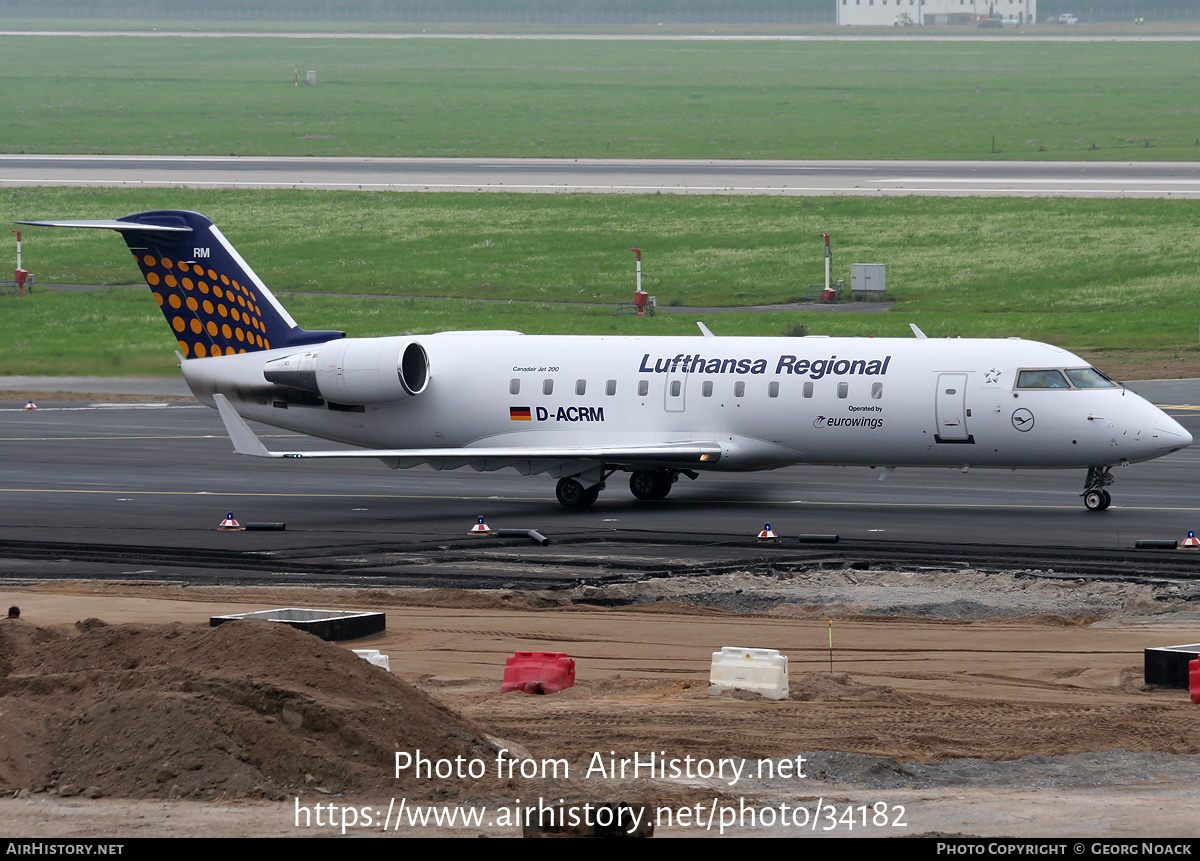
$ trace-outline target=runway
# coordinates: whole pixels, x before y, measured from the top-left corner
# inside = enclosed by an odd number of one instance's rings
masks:
[[[0,187],[38,186],[345,189],[385,191],[561,193],[671,193],[675,194],[1019,196],[1177,198],[1200,198],[1200,162],[1151,162],[1129,163],[1094,162],[778,161],[547,159],[437,159],[0,155]]]
[[[457,582],[517,582],[554,581],[669,571],[673,565],[703,564],[714,570],[796,549],[800,533],[838,534],[843,542],[877,553],[914,542],[963,547],[961,559],[980,558],[990,546],[1067,547],[1082,550],[1128,550],[1140,539],[1181,539],[1200,524],[1194,481],[1200,448],[1116,471],[1111,510],[1087,513],[1080,500],[1083,470],[1013,472],[900,469],[881,483],[878,472],[863,468],[797,467],[756,474],[703,474],[694,482],[682,479],[664,503],[637,502],[617,473],[592,509],[566,513],[555,503],[553,479],[501,472],[390,470],[375,462],[261,461],[234,455],[215,411],[191,402],[41,402],[35,413],[12,401],[0,404],[0,442],[5,450],[0,496],[5,514],[0,530],[0,576],[191,580],[201,572],[229,583],[244,568],[260,580],[345,569],[355,581],[433,583],[441,571]],[[1200,431],[1200,385],[1196,381],[1138,384],[1141,391],[1161,404],[1170,395],[1171,413],[1196,436]],[[479,515],[493,528],[539,529],[554,543],[544,549],[527,542],[468,538],[466,533]],[[229,510],[242,522],[286,522],[284,532],[221,532],[216,527]],[[62,542],[99,549],[66,553],[13,549],[20,543]],[[753,537],[766,521],[786,540],[779,548],[756,545]],[[288,438],[287,447],[303,448],[304,439],[260,426],[269,445]],[[115,554],[102,548],[143,548]]]

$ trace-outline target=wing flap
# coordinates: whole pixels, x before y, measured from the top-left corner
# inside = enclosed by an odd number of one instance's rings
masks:
[[[301,459],[324,458],[378,458],[390,466],[412,466],[423,463],[439,469],[452,469],[467,465],[486,471],[527,464],[530,472],[540,472],[567,461],[589,461],[599,463],[643,463],[688,465],[717,463],[723,450],[716,441],[691,441],[630,445],[469,447],[465,448],[345,449],[306,451],[269,451],[223,395],[215,394],[214,399],[236,453],[256,457]]]

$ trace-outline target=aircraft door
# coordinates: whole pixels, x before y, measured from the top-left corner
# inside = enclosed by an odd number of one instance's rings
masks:
[[[964,373],[944,373],[938,375],[936,394],[936,420],[935,440],[939,443],[973,443],[967,424],[967,412],[965,404],[966,387],[968,375]]]

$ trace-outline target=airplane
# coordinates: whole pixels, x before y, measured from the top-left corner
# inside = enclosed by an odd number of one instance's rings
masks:
[[[629,473],[630,491],[639,500],[663,500],[681,475],[693,480],[705,471],[753,471],[803,464],[881,467],[883,479],[899,467],[1084,469],[1083,505],[1091,512],[1109,508],[1113,469],[1187,448],[1193,436],[1174,419],[1065,349],[1021,339],[928,339],[915,325],[913,339],[822,337],[717,337],[700,322],[701,336],[532,336],[513,331],[473,331],[363,338],[301,328],[212,222],[198,213],[165,209],[108,220],[22,221],[20,225],[112,229],[123,236],[177,340],[181,371],[195,398],[218,410],[237,454],[266,458],[377,458],[390,467],[502,469],[557,477],[556,498],[567,509],[589,508],[616,472]],[[250,428],[247,419],[356,447],[347,449],[270,451]]]

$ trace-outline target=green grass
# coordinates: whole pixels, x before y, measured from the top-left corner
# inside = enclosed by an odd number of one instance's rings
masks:
[[[0,105],[7,120],[0,134],[0,151],[80,153],[575,157],[819,158],[1194,159],[1200,152],[1200,56],[1190,43],[1142,43],[912,42],[777,42],[418,40],[231,38],[167,38],[0,36]],[[318,87],[292,86],[295,70],[318,72]]]
[[[634,246],[644,248],[645,287],[663,305],[732,306],[790,301],[823,278],[822,232],[833,234],[835,277],[849,278],[850,262],[884,262],[895,308],[887,314],[700,314],[713,331],[728,335],[781,335],[792,322],[805,322],[813,334],[908,336],[911,321],[931,336],[1032,337],[1080,351],[1194,348],[1196,338],[1195,272],[1200,271],[1200,239],[1195,232],[1193,202],[1138,200],[900,198],[893,199],[642,196],[505,195],[80,189],[0,190],[0,220],[117,216],[154,208],[189,208],[210,216],[304,327],[345,329],[355,337],[470,328],[508,328],[534,333],[599,334],[696,334],[695,316],[660,314],[651,320],[612,316],[610,308],[559,306],[552,302],[614,303],[631,298]],[[32,297],[0,297],[0,373],[171,373],[175,340],[144,289],[55,294],[38,289]],[[108,232],[29,228],[24,233],[25,264],[42,283],[127,284],[141,281],[122,241]],[[456,302],[406,299],[413,296],[460,297]]]

